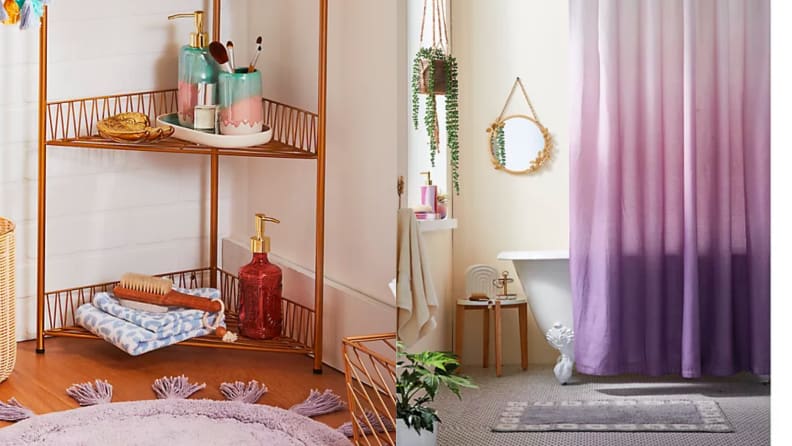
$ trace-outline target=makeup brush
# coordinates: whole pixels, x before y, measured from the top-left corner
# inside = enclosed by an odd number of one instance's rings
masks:
[[[256,40],[257,48],[256,52],[250,64],[249,63],[248,72],[250,73],[255,72],[256,68],[257,61],[262,50],[262,46],[261,45],[263,40],[261,36],[258,36]]]
[[[231,67],[227,51],[225,47],[222,43],[216,41],[212,41],[209,46],[210,53],[222,70],[229,73],[233,73],[233,69]]]
[[[229,40],[226,45],[231,66],[231,67],[234,71],[236,68],[234,53],[234,47],[233,42]]]

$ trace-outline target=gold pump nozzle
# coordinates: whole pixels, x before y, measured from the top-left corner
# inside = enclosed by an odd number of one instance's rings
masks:
[[[279,220],[268,216],[262,213],[255,214],[256,237],[251,237],[251,252],[256,253],[266,253],[270,251],[270,237],[265,235],[265,222],[281,223]]]
[[[426,176],[426,185],[428,186],[432,186],[431,173],[430,171],[426,171],[424,172],[420,172],[420,175],[422,175]]]
[[[207,46],[209,41],[208,34],[204,29],[204,11],[199,10],[192,13],[181,13],[168,16],[169,20],[180,18],[188,18],[195,17],[195,32],[190,33],[190,46],[197,48],[203,48]]]

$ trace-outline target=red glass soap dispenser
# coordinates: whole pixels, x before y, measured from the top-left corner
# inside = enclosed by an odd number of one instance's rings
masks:
[[[265,222],[280,223],[279,220],[269,217],[264,214],[256,214],[255,220],[257,235],[251,238],[251,251],[253,255],[252,261],[239,270],[239,308],[240,330],[241,334],[249,338],[258,339],[271,339],[281,336],[282,328],[282,271],[280,267],[269,262],[267,254],[270,250],[270,238],[265,235]]]

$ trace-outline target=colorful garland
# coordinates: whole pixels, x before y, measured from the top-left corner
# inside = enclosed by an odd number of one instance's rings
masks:
[[[44,5],[49,3],[51,0],[0,0],[2,4],[0,7],[0,23],[7,25],[14,25],[19,24],[20,29],[25,29],[29,28],[31,24],[39,20],[43,13]]]

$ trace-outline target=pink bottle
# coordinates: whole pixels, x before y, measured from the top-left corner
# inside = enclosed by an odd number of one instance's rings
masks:
[[[282,333],[282,269],[268,261],[268,253],[270,249],[270,238],[264,235],[266,221],[279,223],[279,221],[264,214],[256,214],[257,235],[251,238],[251,251],[253,255],[252,261],[239,269],[239,328],[242,335],[254,339],[270,339],[280,337]]]
[[[431,172],[428,171],[419,173],[426,176],[426,184],[421,187],[421,206],[427,206],[431,208],[431,214],[437,214],[437,186],[432,184],[431,176]],[[433,215],[430,219],[434,219]]]

